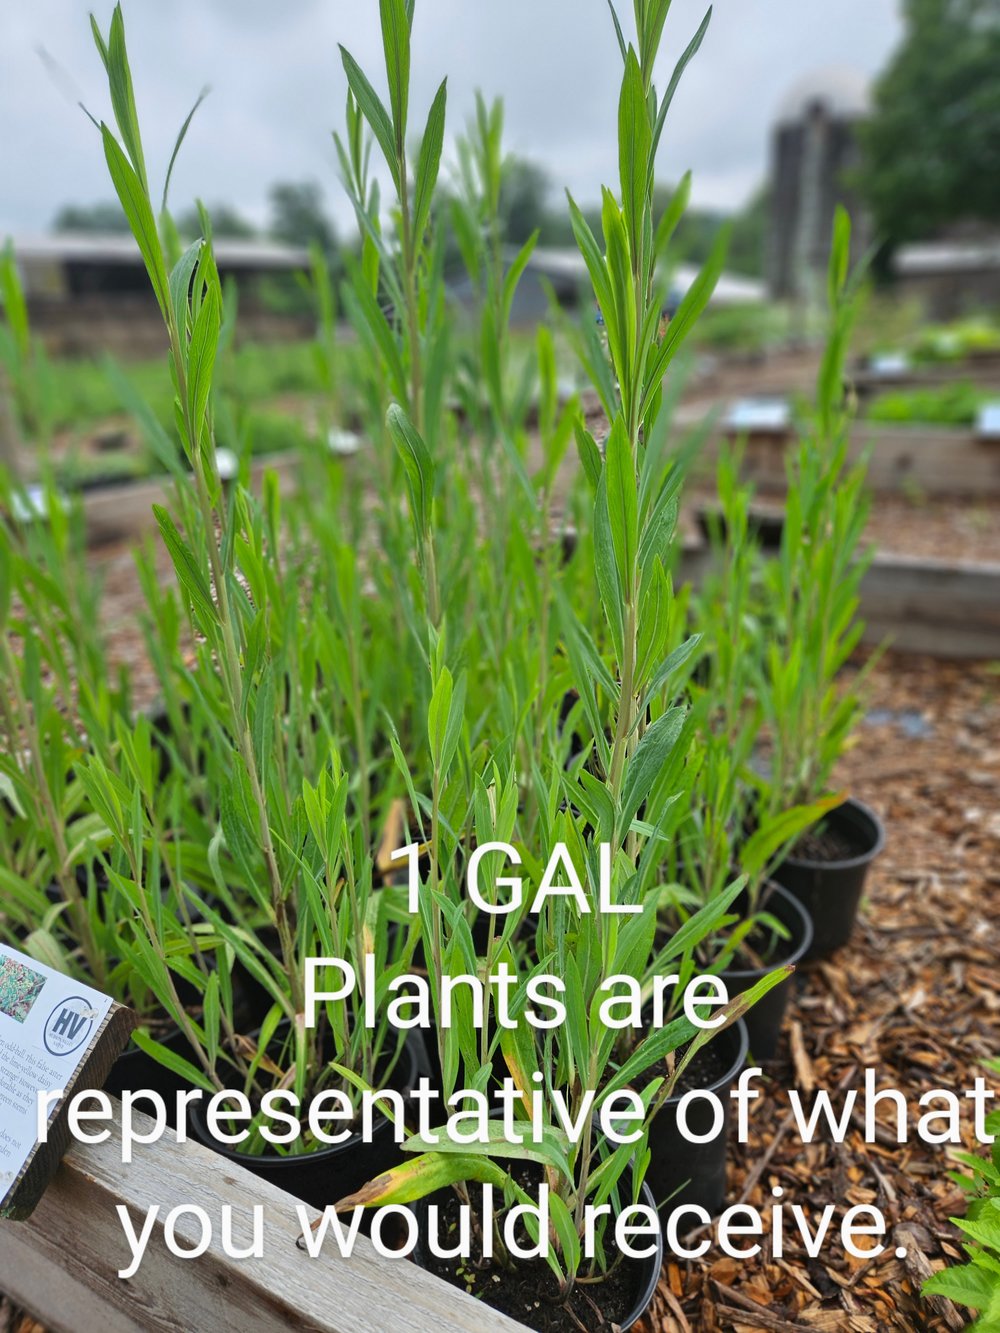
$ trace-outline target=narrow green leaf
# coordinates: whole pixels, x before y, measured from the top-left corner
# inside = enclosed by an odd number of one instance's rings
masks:
[[[669,109],[684,72],[690,61],[699,50],[710,23],[713,11],[710,5],[697,32],[682,55],[676,66],[659,108],[650,150],[649,169],[652,172],[660,141]]]
[[[684,729],[686,710],[677,706],[667,711],[647,729],[627,767],[621,798],[621,830],[625,831],[629,828],[642,803],[648,795]]]
[[[623,62],[627,61],[627,47],[619,18],[614,6],[613,0],[608,0],[608,5],[612,18],[620,51]]]
[[[387,410],[387,425],[404,465],[414,519],[421,537],[425,537],[430,528],[431,508],[434,493],[435,471],[431,456],[423,439],[403,409],[396,403]]]
[[[181,148],[194,117],[201,105],[208,95],[209,90],[206,86],[200,93],[184,121],[176,138],[168,165],[161,200],[161,212],[166,211],[170,185],[174,168]]]
[[[158,1063],[180,1077],[185,1081],[210,1093],[217,1090],[205,1073],[191,1062],[151,1037],[143,1028],[133,1032],[133,1040],[137,1046]]]
[[[208,584],[190,548],[182,538],[168,512],[160,506],[154,504],[153,512],[180,582],[193,604],[197,613],[208,623],[215,619],[215,608],[211,598]]]
[[[139,129],[132,79],[128,60],[122,11],[120,3],[114,7],[107,50],[107,67],[112,105],[118,127],[143,191],[148,198],[148,182]]]
[[[666,370],[699,316],[708,304],[723,269],[728,248],[730,230],[729,226],[722,228],[702,269],[684,297],[654,357],[645,379],[642,416],[650,398],[659,388]]]
[[[140,250],[164,320],[169,318],[169,285],[163,253],[150,203],[141,181],[109,128],[102,123],[101,129],[106,158],[113,184]]]
[[[447,79],[440,86],[432,104],[420,149],[417,172],[413,230],[414,244],[418,247],[422,244],[428,221],[439,173],[443,144],[446,116],[447,92]]]
[[[198,451],[200,444],[200,436],[212,387],[214,367],[218,349],[221,324],[221,301],[218,287],[213,282],[208,286],[192,332],[189,353],[188,376],[188,393],[190,413],[196,435],[190,442],[191,450]]]
[[[630,47],[627,55],[619,105],[619,166],[623,210],[634,268],[637,272],[642,252],[642,231],[645,206],[650,187],[649,164],[652,136],[642,75],[635,51]]]
[[[186,249],[169,275],[168,286],[171,304],[177,328],[182,338],[186,338],[190,298],[191,281],[200,257],[203,241],[200,237]]]
[[[364,73],[351,54],[341,45],[340,49],[343,64],[350,88],[365,119],[370,126],[381,149],[397,189],[400,184],[400,165],[398,160],[392,123],[384,105]]]
[[[380,13],[382,34],[396,148],[400,156],[406,140],[410,75],[410,21],[403,0],[380,0]]]
[[[607,468],[601,474],[595,499],[594,538],[595,570],[599,589],[612,637],[612,641],[619,664],[623,660],[624,628],[622,605],[622,587],[620,582],[608,508],[607,483]]]
[[[337,1212],[348,1212],[359,1206],[364,1207],[412,1203],[452,1184],[463,1181],[479,1181],[503,1188],[508,1174],[486,1157],[469,1153],[447,1153],[434,1151],[420,1156],[375,1178],[356,1192],[338,1201],[335,1205]]]
[[[503,312],[505,325],[509,323],[514,299],[519,282],[530,260],[538,240],[539,233],[537,229],[525,242],[510,266],[504,279],[503,292]]]

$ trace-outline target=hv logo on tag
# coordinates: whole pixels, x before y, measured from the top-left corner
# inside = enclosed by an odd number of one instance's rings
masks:
[[[78,1050],[88,1039],[93,1031],[96,1014],[91,1002],[83,997],[74,996],[60,1002],[52,1011],[46,1021],[43,1033],[43,1041],[46,1049],[54,1056],[67,1056]]]

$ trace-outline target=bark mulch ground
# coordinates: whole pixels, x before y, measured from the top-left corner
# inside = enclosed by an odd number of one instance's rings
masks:
[[[798,1202],[809,1210],[812,1226],[826,1204],[836,1205],[835,1225],[850,1204],[874,1203],[890,1227],[884,1255],[857,1261],[829,1243],[815,1260],[785,1232],[784,1255],[776,1259],[768,1237],[758,1258],[737,1262],[714,1247],[702,1262],[667,1262],[646,1329],[672,1333],[735,1333],[800,1329],[878,1333],[890,1330],[949,1330],[967,1327],[967,1315],[946,1302],[924,1303],[917,1292],[925,1274],[962,1254],[948,1217],[964,1211],[962,1194],[948,1176],[950,1147],[929,1147],[913,1136],[919,1095],[934,1088],[971,1089],[984,1059],[1000,1057],[1000,676],[995,665],[962,665],[889,655],[873,674],[870,715],[840,773],[841,786],[873,806],[887,823],[888,845],[871,878],[861,920],[850,945],[829,961],[803,971],[779,1056],[766,1070],[772,1089],[751,1115],[751,1142],[731,1153],[729,1198],[767,1210],[774,1185],[784,1188],[784,1203]],[[875,1143],[866,1143],[861,1100],[844,1144],[827,1141],[802,1146],[783,1091],[794,1087],[807,1097],[815,1089],[863,1089],[865,1068],[876,1069],[879,1088],[896,1087],[910,1103],[910,1141],[899,1145],[894,1115],[880,1114]],[[966,1147],[974,1148],[972,1114],[962,1116]]]

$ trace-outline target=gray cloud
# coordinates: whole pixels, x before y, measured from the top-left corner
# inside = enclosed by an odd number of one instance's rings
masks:
[[[140,110],[153,178],[164,170],[177,129],[203,84],[213,89],[192,128],[175,177],[175,202],[228,200],[262,221],[268,185],[276,179],[319,178],[339,219],[346,218],[330,131],[342,124],[346,87],[336,43],[343,42],[375,77],[380,70],[377,0],[159,0],[155,5],[128,0],[125,10]],[[544,163],[556,184],[589,201],[616,172],[614,128],[620,62],[604,0],[417,0],[414,52],[413,123],[417,127],[442,76],[449,77],[449,136],[459,131],[470,113],[475,89],[505,97],[509,146]],[[880,68],[900,35],[899,0],[718,0],[709,33],[674,102],[658,169],[665,180],[694,169],[696,201],[717,207],[738,207],[766,172],[768,128],[789,87],[820,67],[838,66],[870,76]],[[83,7],[70,0],[33,0],[4,14],[0,53],[0,232],[43,230],[60,204],[110,197],[99,141],[65,84],[75,85],[94,114],[107,114],[107,96]],[[705,0],[674,0],[668,22],[661,84],[703,16]],[[43,46],[67,77],[56,80],[36,52]],[[106,27],[112,4],[99,0],[98,17]]]

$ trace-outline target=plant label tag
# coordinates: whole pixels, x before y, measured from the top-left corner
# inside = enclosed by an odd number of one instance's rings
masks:
[[[32,1213],[69,1143],[68,1128],[61,1113],[67,1097],[73,1092],[101,1086],[134,1027],[134,1015],[107,996],[0,943],[0,1218],[23,1219]],[[61,1090],[63,1095],[50,1103],[45,1143],[38,1141],[38,1110],[40,1095]]]

